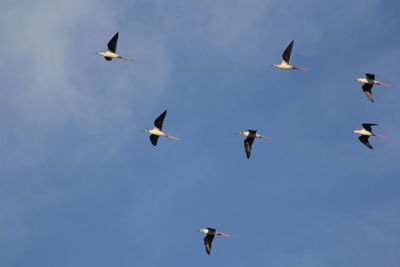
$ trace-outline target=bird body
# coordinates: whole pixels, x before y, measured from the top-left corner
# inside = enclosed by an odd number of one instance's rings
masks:
[[[248,137],[244,140],[244,144],[246,155],[248,159],[250,158],[252,145],[254,141],[255,138],[261,138],[269,140],[273,140],[271,138],[267,137],[261,135],[256,133],[258,131],[256,130],[250,130],[250,129],[247,131],[240,131],[240,134],[245,136]]]
[[[126,60],[131,61],[135,61],[132,59],[121,56],[116,53],[117,41],[118,41],[119,33],[117,32],[108,43],[108,50],[106,51],[101,51],[96,53],[105,57],[104,58],[108,61],[110,61],[114,58],[117,58]]]
[[[372,136],[376,136],[384,138],[386,138],[387,137],[379,134],[377,134],[372,132],[372,126],[376,126],[379,124],[369,123],[364,123],[362,124],[363,128],[359,130],[355,130],[352,132],[358,134],[362,135],[359,138],[360,142],[364,144],[366,146],[371,149],[373,149],[372,145],[369,142],[369,137]]]
[[[219,235],[227,237],[233,237],[232,235],[226,234],[219,232],[216,231],[216,229],[208,227],[209,228],[202,228],[198,231],[205,233],[206,235],[204,238],[204,243],[207,255],[211,253],[211,245],[215,235]]]
[[[161,136],[167,137],[176,140],[181,140],[181,138],[175,137],[168,134],[162,131],[163,123],[167,113],[167,110],[165,110],[162,114],[158,116],[154,122],[154,125],[155,127],[151,129],[146,129],[143,131],[151,133],[150,134],[150,140],[153,145],[156,146],[158,141],[158,137]]]
[[[282,55],[282,59],[283,59],[281,63],[272,65],[274,67],[282,69],[295,69],[299,70],[308,71],[308,69],[306,69],[298,67],[293,66],[290,62],[292,50],[294,45],[294,40],[291,41],[291,42],[284,51]]]
[[[357,78],[356,81],[363,83],[363,84],[362,88],[364,93],[368,98],[371,102],[374,102],[374,98],[372,92],[372,88],[374,84],[380,85],[382,86],[389,87],[392,85],[382,83],[378,81],[375,80],[375,74],[365,73],[366,77],[364,78]]]
[[[279,64],[275,64],[272,66],[282,69],[293,69],[294,67],[286,62],[285,60],[281,60],[283,61]]]
[[[357,134],[369,136],[373,136],[374,134],[371,132],[364,129],[361,129],[359,130],[352,131]]]
[[[151,134],[159,136],[167,136],[169,135],[165,133],[156,127],[152,128],[154,129],[145,129],[145,131],[150,133]]]

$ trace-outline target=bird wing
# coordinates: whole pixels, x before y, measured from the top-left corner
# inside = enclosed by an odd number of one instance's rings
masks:
[[[167,112],[167,110],[166,110],[154,121],[154,125],[160,130],[162,130],[163,124],[164,119],[165,119]]]
[[[248,129],[250,135],[251,134],[256,134],[257,130],[252,130]]]
[[[111,61],[113,59],[110,57],[106,57],[104,58],[108,61]]]
[[[373,86],[373,84],[364,84],[362,87],[364,93],[368,98],[371,102],[374,102],[374,98],[372,94],[371,90]]]
[[[119,35],[119,33],[117,32],[108,43],[108,50],[114,53],[116,52],[116,48]]]
[[[254,139],[253,137],[247,137],[244,141],[244,145],[246,154],[248,159],[250,158],[251,153],[251,149]]]
[[[372,131],[371,126],[376,126],[379,124],[369,123],[363,123],[362,125],[364,129],[371,132]]]
[[[291,42],[284,51],[282,55],[283,60],[286,61],[287,64],[290,64],[290,60],[291,54],[293,48],[294,42],[294,40],[291,41]]]
[[[366,73],[365,74],[367,79],[375,80],[375,75],[374,74]]]
[[[157,144],[157,143],[159,136],[151,134],[150,136],[150,140],[153,145],[156,146]]]
[[[373,149],[372,145],[370,144],[368,140],[369,138],[369,136],[363,135],[362,134],[359,138],[359,139],[361,142],[362,143],[366,146],[371,149]]]
[[[211,252],[211,245],[214,238],[214,235],[212,234],[207,234],[204,238],[204,243],[207,254],[210,254]]]

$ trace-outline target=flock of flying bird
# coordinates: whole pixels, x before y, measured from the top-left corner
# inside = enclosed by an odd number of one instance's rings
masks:
[[[161,136],[167,137],[176,140],[181,140],[181,138],[172,136],[162,131],[163,123],[167,113],[166,109],[162,114],[158,116],[154,122],[154,128],[150,129],[146,129],[143,131],[150,133],[150,142],[155,146],[157,145],[158,139]],[[366,77],[356,79],[356,81],[363,83],[362,90],[371,102],[374,102],[374,98],[371,91],[374,84],[388,87],[392,85],[382,83],[375,80],[375,74],[365,73]],[[123,60],[134,61],[134,59],[121,56],[116,53],[117,44],[119,33],[117,32],[108,43],[108,50],[97,52],[97,54],[102,55],[107,61],[111,61],[114,58],[125,59]],[[373,148],[369,141],[369,136],[376,136],[386,138],[385,136],[372,132],[372,126],[379,125],[374,123],[362,123],[363,128],[359,130],[354,130],[353,133],[360,134],[359,138],[360,142],[372,150]],[[297,67],[291,65],[291,55],[295,41],[291,41],[282,54],[282,62],[271,66],[282,69],[293,69],[297,70],[308,71],[308,69]],[[255,138],[261,138],[269,140],[273,139],[257,134],[257,130],[249,130],[245,131],[240,131],[240,134],[246,136],[244,142],[245,152],[248,159],[250,158],[252,145]],[[219,235],[228,237],[232,237],[232,235],[221,233],[212,228],[209,227],[200,229],[199,231],[205,234],[204,244],[207,254],[211,254],[211,245],[215,235]]]

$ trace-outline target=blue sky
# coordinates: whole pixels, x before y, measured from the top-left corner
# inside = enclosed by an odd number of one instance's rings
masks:
[[[343,1],[278,1],[244,0],[164,1],[44,0],[35,2],[3,0],[0,4],[2,12],[0,23],[2,57],[0,68],[2,84],[0,92],[0,160],[0,261],[2,266],[97,266],[272,266],[276,267],[399,266],[400,240],[400,180],[400,123],[398,67],[400,52],[398,1],[357,0]],[[153,126],[153,120],[166,109],[168,113],[164,126],[167,133],[183,138],[181,142],[160,137],[158,147],[153,147],[142,130]],[[351,131],[360,128],[363,122],[380,123],[375,132],[390,136],[386,139],[370,138],[375,150],[366,149]],[[370,103],[355,80],[366,72],[378,74],[377,80],[394,85],[390,88],[374,86],[375,103]],[[120,36],[117,51],[124,56],[135,58],[136,62],[117,61],[107,62],[94,52],[106,49],[107,42],[119,30]],[[291,63],[312,70],[308,72],[278,70],[270,66],[280,62],[282,52],[291,40],[296,40]],[[239,130],[254,129],[274,140],[255,140],[251,160],[246,159]],[[199,229],[208,226],[236,236],[232,238],[219,237],[214,240],[212,255],[206,255]]]

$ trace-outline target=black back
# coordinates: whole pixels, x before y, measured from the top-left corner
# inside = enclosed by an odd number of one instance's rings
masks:
[[[149,137],[152,144],[155,146],[157,145],[157,142],[159,137],[160,136],[156,135],[151,134]]]
[[[116,52],[117,43],[119,35],[119,32],[117,32],[108,43],[108,50],[114,53]]]
[[[289,65],[290,63],[290,59],[294,43],[294,40],[292,40],[290,44],[289,44],[285,50],[282,55],[283,60],[285,60]]]
[[[162,130],[163,124],[164,119],[165,119],[167,112],[167,110],[166,110],[154,121],[154,125],[160,130]]]
[[[366,73],[365,74],[367,79],[375,80],[375,75],[374,74]]]
[[[363,135],[362,134],[359,138],[359,139],[361,142],[362,143],[366,146],[371,149],[373,149],[372,145],[370,144],[368,140],[369,138],[369,136]]]
[[[369,123],[363,123],[362,125],[364,129],[371,132],[372,131],[371,126],[376,126],[379,124]]]

